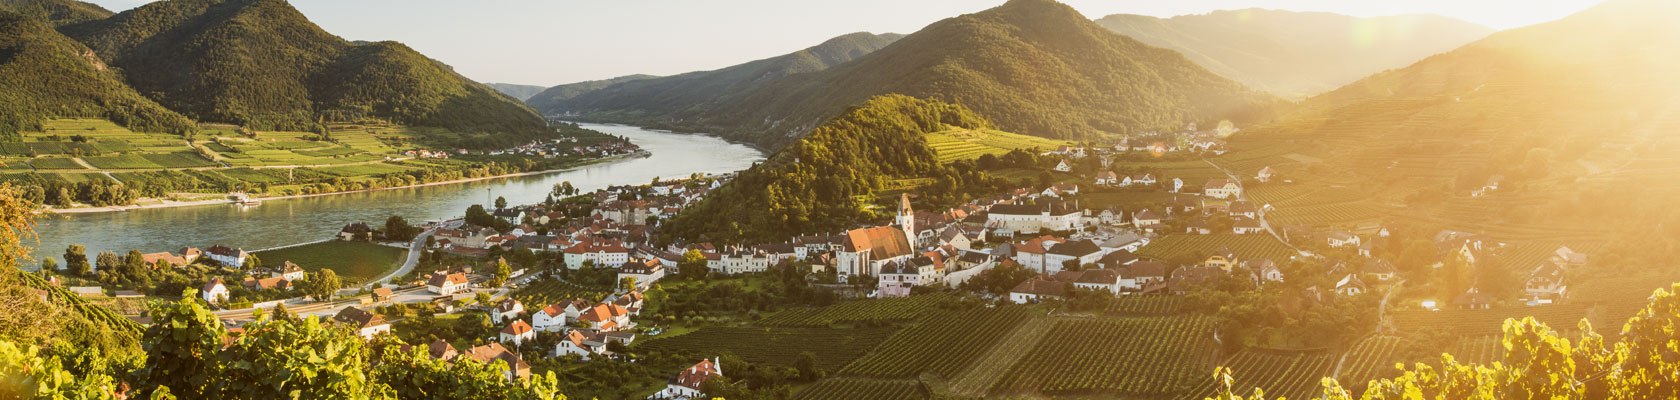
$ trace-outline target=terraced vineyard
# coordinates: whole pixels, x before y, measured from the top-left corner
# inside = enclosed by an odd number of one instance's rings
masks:
[[[1320,380],[1331,373],[1336,361],[1334,354],[1328,351],[1278,351],[1258,349],[1247,349],[1219,364],[1231,369],[1235,388],[1263,387],[1267,396],[1294,399],[1309,399],[1321,392]],[[1209,398],[1214,394],[1217,387],[1210,375],[1203,387],[1183,399],[1190,400]]]
[[[1054,149],[1060,146],[1072,144],[1068,142],[992,130],[950,130],[924,136],[929,144],[937,153],[941,162],[976,159],[985,154],[1000,155],[1016,149],[1023,149],[1035,152]]]
[[[1180,296],[1133,295],[1135,296],[1120,296],[1111,301],[1104,311],[1106,314],[1120,316],[1157,316],[1178,314],[1186,303],[1185,298]]]
[[[1390,312],[1394,325],[1400,327],[1404,333],[1409,330],[1427,330],[1433,332],[1445,332],[1457,335],[1493,335],[1500,334],[1505,320],[1533,316],[1539,321],[1560,332],[1570,332],[1575,330],[1578,322],[1583,318],[1588,317],[1591,306],[1583,304],[1557,304],[1535,307],[1512,307],[1483,310],[1452,310],[1430,311],[1411,310]]]
[[[1362,387],[1369,381],[1395,375],[1394,364],[1403,361],[1396,359],[1395,351],[1400,345],[1403,339],[1393,336],[1372,336],[1362,340],[1347,351],[1342,362],[1341,370],[1337,377],[1344,385],[1354,387]]]
[[[758,322],[762,326],[824,326],[871,321],[906,321],[915,319],[936,308],[939,304],[951,301],[952,297],[943,295],[927,295],[898,298],[875,299],[847,302],[820,308],[790,309],[772,315]]]
[[[733,354],[753,364],[772,364],[787,367],[795,366],[802,353],[811,352],[816,356],[819,368],[830,371],[837,370],[873,349],[899,329],[893,327],[844,329],[830,328],[773,327],[707,327],[690,333],[668,337],[653,337],[636,342],[635,348],[641,350],[655,350],[668,353],[697,354],[703,357],[720,353]]]
[[[1152,258],[1170,260],[1184,257],[1199,258],[1223,248],[1231,248],[1241,259],[1266,258],[1278,262],[1282,262],[1299,253],[1272,236],[1264,234],[1237,235],[1231,234],[1215,234],[1213,235],[1168,235],[1157,238],[1148,245],[1140,249],[1139,255]]]
[[[842,375],[859,377],[910,378],[929,372],[948,379],[955,377],[994,346],[1009,338],[1004,334],[1032,318],[1036,310],[1024,307],[1006,307],[1002,308],[981,308],[963,312],[948,312],[935,315],[894,335],[874,351],[841,370]]]
[[[533,312],[549,305],[562,301],[580,298],[592,301],[599,301],[609,294],[608,290],[587,288],[563,281],[557,280],[537,280],[514,293],[513,297],[517,299]]]
[[[1119,397],[1152,397],[1181,395],[1203,385],[1211,372],[1214,322],[1210,317],[1171,317],[1058,319],[1049,334],[992,389],[993,396],[1068,395]]]
[[[913,380],[882,380],[863,378],[852,378],[840,377],[825,379],[799,392],[795,398],[802,400],[844,400],[861,399],[884,400],[923,400],[932,398],[931,392],[925,385]]]

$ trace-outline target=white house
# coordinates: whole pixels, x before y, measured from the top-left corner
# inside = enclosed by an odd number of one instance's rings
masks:
[[[201,298],[210,303],[224,302],[228,299],[229,291],[220,278],[215,278],[205,284],[200,291]]]
[[[290,261],[285,261],[281,271],[281,276],[285,281],[296,282],[304,280],[306,275],[305,270],[296,264]]]
[[[714,358],[713,360],[702,360],[698,363],[678,373],[676,377],[671,380],[666,388],[647,398],[651,400],[684,400],[709,398],[702,392],[703,384],[714,377],[719,377],[723,376],[719,362]]]
[[[618,266],[628,262],[630,258],[629,250],[619,243],[600,243],[592,241],[588,241],[571,246],[564,250],[563,258],[567,268],[575,270],[581,268],[586,262],[599,267]]]
[[[1082,266],[1097,264],[1104,254],[1099,246],[1088,240],[1078,240],[1056,244],[1048,249],[1044,256],[1043,265],[1045,273],[1053,274],[1062,271],[1068,262],[1076,262]]]
[[[1233,223],[1233,233],[1238,235],[1264,232],[1264,229],[1258,220],[1248,217],[1244,217],[1238,216]]]
[[[1066,298],[1066,288],[1064,283],[1040,278],[1034,278],[1026,281],[1012,289],[1010,293],[1010,300],[1017,304],[1023,304],[1036,303],[1045,300]]]
[[[1362,240],[1356,235],[1342,231],[1336,231],[1331,233],[1327,237],[1327,243],[1331,248],[1354,247],[1359,246]]]
[[[1344,296],[1355,296],[1364,293],[1367,289],[1366,284],[1359,278],[1357,274],[1350,274],[1340,280],[1336,285],[1335,291]]]
[[[379,334],[389,332],[391,325],[378,315],[363,310],[353,307],[346,307],[332,318],[336,322],[347,324],[358,331],[358,335],[366,339],[370,339]]]
[[[521,302],[512,298],[508,298],[499,303],[491,312],[491,318],[493,323],[500,324],[511,319],[519,319],[525,310]]]
[[[1120,180],[1117,174],[1111,171],[1104,171],[1097,174],[1094,183],[1100,186],[1110,186],[1119,184]]]
[[[446,296],[453,295],[467,289],[470,284],[465,274],[461,273],[453,273],[449,274],[436,274],[427,282],[427,289],[432,293],[442,296]]]
[[[1227,179],[1210,179],[1204,186],[1204,196],[1218,199],[1239,198],[1242,194],[1242,189],[1237,182]]]
[[[1090,269],[1083,271],[1077,280],[1073,282],[1074,287],[1082,289],[1105,291],[1118,295],[1121,291],[1120,275],[1118,271],[1106,269]]]
[[[1256,180],[1263,183],[1270,181],[1274,173],[1273,169],[1269,166],[1265,166],[1259,170],[1256,176]]]
[[[1071,171],[1071,165],[1065,160],[1060,160],[1054,168],[1054,170],[1061,172],[1067,172]]]
[[[1056,201],[1047,201],[1040,204],[1000,204],[991,206],[987,214],[987,224],[997,235],[1012,236],[1019,234],[1033,234],[1042,230],[1059,231],[1079,229],[1082,213],[1072,202]]]
[[[218,244],[209,247],[204,250],[205,255],[212,260],[226,266],[238,268],[243,266],[249,254],[241,249],[237,249]]]
[[[613,331],[633,327],[628,309],[616,304],[607,303],[595,305],[578,316],[577,321],[587,324],[589,329],[600,331]]]
[[[1551,262],[1544,262],[1535,269],[1525,283],[1525,293],[1530,299],[1541,300],[1561,300],[1567,293],[1567,286],[1564,280],[1565,270],[1558,264]]]
[[[605,343],[600,341],[592,341],[590,335],[586,335],[576,328],[568,331],[556,345],[555,352],[555,357],[561,357],[567,355],[578,355],[582,360],[587,361],[594,355],[605,353]]]
[[[518,348],[524,341],[534,340],[535,335],[535,331],[533,327],[522,320],[515,320],[509,326],[500,331],[499,338],[502,343],[511,343]]]
[[[541,330],[547,332],[555,332],[566,325],[567,319],[565,312],[565,306],[558,303],[547,306],[537,312],[532,314],[531,323],[534,329]]]
[[[1128,176],[1121,179],[1120,186],[1128,187],[1133,186],[1151,186],[1156,184],[1157,182],[1156,178],[1150,173],[1144,173],[1146,174]]]

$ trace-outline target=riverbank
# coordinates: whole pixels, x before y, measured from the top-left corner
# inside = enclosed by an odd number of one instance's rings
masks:
[[[539,175],[566,172],[593,166],[625,161],[636,158],[648,157],[652,154],[644,150],[633,153],[613,156],[591,160],[561,168],[473,178],[468,178],[410,185],[348,191],[261,197],[252,197],[258,200],[267,201],[330,196],[435,186],[458,184],[497,179]],[[139,210],[221,205],[234,205],[238,201],[231,199],[236,193],[226,193],[224,198],[211,200],[177,201],[165,199],[148,199],[159,201],[155,203],[120,206],[57,208],[49,208],[39,213],[79,214],[121,212]]]

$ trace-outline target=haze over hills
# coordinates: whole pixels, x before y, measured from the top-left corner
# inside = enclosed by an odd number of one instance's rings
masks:
[[[107,18],[115,13],[96,5],[73,0],[0,0],[0,10],[10,10],[26,16],[47,20],[54,25],[63,25]]]
[[[785,55],[750,62],[717,70],[694,72],[667,77],[646,79],[636,76],[558,86],[534,97],[529,103],[546,114],[567,114],[584,113],[612,119],[662,119],[667,116],[686,115],[710,109],[729,98],[751,92],[787,76],[824,70],[858,58],[887,46],[903,37],[899,34],[877,34],[859,32],[833,38],[815,46]]]
[[[519,100],[524,101],[546,89],[545,87],[533,85],[527,85],[503,83],[484,83],[488,86],[502,93]]]
[[[0,9],[0,133],[14,133],[20,130],[36,130],[42,118],[71,116],[104,118],[133,127],[166,132],[184,132],[192,129],[192,121],[147,99],[124,84],[119,77],[85,47],[56,31],[43,20]]]
[[[1222,119],[1259,120],[1280,100],[1204,70],[1173,51],[1152,47],[1105,30],[1066,5],[1047,0],[1014,0],[998,8],[939,21],[878,51],[827,70],[789,76],[744,92],[723,92],[715,102],[680,108],[659,104],[661,100],[637,96],[612,103],[587,101],[607,96],[607,90],[584,96],[566,107],[548,108],[544,112],[568,112],[603,120],[653,124],[670,128],[706,131],[769,145],[783,144],[806,133],[823,120],[878,94],[897,93],[958,103],[992,119],[1003,130],[1040,136],[1063,138],[1094,138],[1102,135],[1179,128],[1190,122],[1214,123]]]
[[[1362,18],[1330,13],[1253,9],[1243,9],[1164,18],[1125,14],[1110,15],[1096,20],[1104,27],[1148,44],[1177,51],[1204,68],[1258,89],[1289,97],[1302,97],[1325,92],[1378,72],[1403,67],[1429,56],[1453,49],[1493,33],[1490,28],[1450,18],[1432,15],[1408,15]]]
[[[283,0],[183,0],[151,3],[105,19],[66,26],[62,30],[91,48],[104,62],[122,70],[129,84],[167,107],[201,121],[233,123],[260,129],[317,130],[321,121],[373,118],[412,125],[446,128],[461,133],[493,132],[524,136],[546,133],[546,123],[533,110],[493,89],[460,76],[450,68],[397,42],[353,43],[323,31]]]

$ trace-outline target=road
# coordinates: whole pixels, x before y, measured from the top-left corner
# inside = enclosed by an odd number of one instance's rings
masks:
[[[386,282],[395,277],[404,276],[410,273],[417,265],[424,251],[426,239],[435,233],[435,228],[429,228],[419,233],[410,244],[407,258],[399,268],[383,276],[368,281],[364,288],[368,290],[372,290],[374,284]]]
[[[1310,256],[1311,253],[1300,249],[1289,242],[1276,232],[1266,219],[1265,204],[1256,204],[1257,214],[1257,220],[1265,231],[1279,241],[1304,256]],[[1242,179],[1237,175],[1230,171],[1205,158],[1204,162],[1228,176],[1231,181],[1241,186]],[[1244,188],[1243,195],[1238,195],[1238,200],[1246,200],[1246,188]]]

